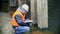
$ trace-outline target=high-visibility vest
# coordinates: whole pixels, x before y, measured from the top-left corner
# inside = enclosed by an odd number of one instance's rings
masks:
[[[26,20],[25,19],[25,14],[23,15],[20,11],[16,10],[16,11],[12,16],[12,26],[19,26],[19,25],[15,19],[15,16],[18,14],[20,14],[21,18],[22,16],[22,21]]]

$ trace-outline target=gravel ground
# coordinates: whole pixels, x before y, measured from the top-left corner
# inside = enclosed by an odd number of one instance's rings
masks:
[[[2,34],[14,34],[14,30],[12,29],[11,22],[11,18],[9,13],[4,13],[0,12],[0,24],[2,27]],[[39,30],[35,28],[33,28],[31,34],[53,34],[53,32],[50,32],[46,31],[42,32]],[[37,30],[38,31],[33,31],[33,30]]]
[[[12,34],[14,32],[11,25],[11,18],[9,14],[10,13],[4,13],[0,12],[0,22],[2,27],[2,31],[3,33],[1,34]]]

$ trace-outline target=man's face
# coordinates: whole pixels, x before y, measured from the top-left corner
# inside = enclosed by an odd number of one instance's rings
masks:
[[[28,12],[26,11],[21,12],[26,14]]]
[[[26,11],[23,13],[28,13]]]

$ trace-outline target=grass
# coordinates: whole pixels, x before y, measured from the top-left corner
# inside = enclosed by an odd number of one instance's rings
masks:
[[[38,24],[36,24],[32,26],[30,33],[33,34],[57,34],[55,32],[51,31],[48,29],[39,29],[37,25]]]
[[[2,34],[2,28],[0,24],[0,34]]]

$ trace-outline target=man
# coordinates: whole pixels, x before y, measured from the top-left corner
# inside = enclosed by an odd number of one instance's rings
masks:
[[[30,29],[29,24],[25,23],[25,19],[26,21],[25,17],[27,12],[28,12],[29,8],[27,4],[23,4],[20,8],[19,6],[18,8],[12,16],[12,25],[15,30],[16,34],[24,34],[25,32],[29,32]]]

